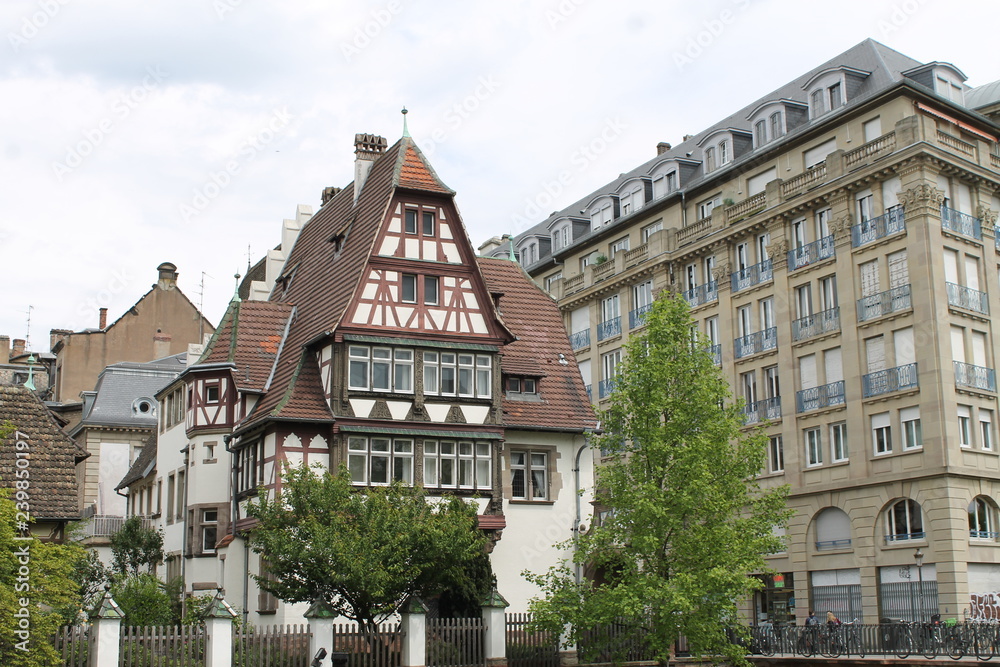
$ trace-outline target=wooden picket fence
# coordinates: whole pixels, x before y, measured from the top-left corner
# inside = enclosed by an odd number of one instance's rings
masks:
[[[485,625],[481,619],[427,619],[427,640],[426,661],[427,667],[483,667],[485,663],[484,633]]]
[[[193,625],[165,626],[138,626],[121,628],[120,651],[120,665],[130,667],[202,667],[204,663],[204,654],[206,642],[206,634],[205,625]]]
[[[233,638],[233,660],[232,667],[309,667],[311,660],[309,653],[309,643],[311,635],[307,624],[294,625],[248,626],[239,630],[234,629]]]
[[[54,646],[61,659],[63,667],[88,667],[89,653],[92,647],[94,637],[87,626],[63,626],[58,630],[54,639]]]
[[[401,667],[403,633],[399,623],[387,623],[380,626],[377,632],[366,637],[360,630],[357,623],[334,624],[334,651],[348,652],[348,667]]]
[[[543,631],[532,631],[529,627],[531,620],[531,615],[526,613],[513,613],[505,615],[506,621],[506,654],[509,667],[559,667],[559,637],[554,633]]]

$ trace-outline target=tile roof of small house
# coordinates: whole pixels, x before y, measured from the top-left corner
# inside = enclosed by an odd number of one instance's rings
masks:
[[[117,490],[124,488],[142,479],[150,472],[154,469],[157,452],[157,435],[155,430],[144,443],[140,454],[130,467],[125,476],[115,488]]]
[[[0,385],[0,425],[8,421],[17,430],[0,441],[0,486],[12,489],[18,452],[28,451],[30,492],[30,514],[37,520],[72,520],[80,518],[80,498],[76,467],[89,454],[61,429],[57,421],[39,398],[31,391],[22,386]],[[27,442],[27,450],[16,450],[18,439]]]

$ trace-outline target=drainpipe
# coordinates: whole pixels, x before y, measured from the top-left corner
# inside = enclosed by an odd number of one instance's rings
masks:
[[[190,482],[189,469],[190,455],[189,457],[190,445],[180,449],[184,456],[184,465],[185,477],[182,522],[182,560],[181,558],[182,598],[181,602],[182,610],[182,618],[186,616],[187,589],[186,566],[188,558],[188,506]]]
[[[579,539],[579,532],[582,519],[581,492],[581,456],[584,451],[590,448],[586,441],[579,448],[575,457],[575,466],[573,469],[574,477],[575,499],[575,506],[576,512],[573,529],[574,541],[574,552],[576,552]],[[577,561],[574,565],[576,583],[579,585],[582,581],[582,566]]]
[[[231,510],[229,530],[229,534],[235,538],[235,527],[238,511],[238,503],[236,497],[236,492],[238,477],[238,467],[234,449],[230,447],[233,437],[230,433],[223,436],[226,451],[230,453],[231,467]],[[249,568],[249,539],[243,538],[244,560],[242,594],[242,612],[244,627],[248,621],[248,590]]]

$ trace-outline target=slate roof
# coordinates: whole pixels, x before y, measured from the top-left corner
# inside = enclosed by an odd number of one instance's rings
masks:
[[[972,109],[980,109],[1000,102],[1000,80],[982,85],[965,93],[965,102],[968,107]]]
[[[554,300],[537,286],[517,263],[502,259],[479,258],[479,264],[490,291],[503,293],[500,302],[500,310],[505,324],[517,336],[517,340],[501,348],[501,367],[504,374],[540,377],[538,384],[540,401],[514,400],[505,398],[503,402],[503,421],[505,427],[545,428],[576,430],[596,428],[596,420],[558,308]]]
[[[241,301],[234,298],[197,364],[231,363],[236,367],[232,374],[238,389],[245,392],[263,392],[282,344],[293,308],[290,304],[258,301]]]
[[[155,394],[172,381],[184,370],[186,363],[186,352],[161,359],[143,363],[133,362],[123,362],[107,366],[98,378],[93,405],[73,430],[75,435],[82,427],[89,426],[144,427],[149,428],[155,427],[157,423]],[[134,409],[134,403],[141,398],[148,398],[155,409],[145,413]]]
[[[117,490],[123,489],[145,477],[150,472],[154,469],[157,451],[157,434],[155,430],[144,443],[140,454],[133,463],[123,479],[115,488]]]
[[[34,393],[22,386],[0,385],[0,423],[11,422],[19,432],[27,436],[29,458],[30,512],[36,520],[75,520],[80,518],[80,498],[76,469],[77,463],[90,455],[61,429],[51,413]],[[0,486],[12,489],[15,470],[17,436],[13,433],[0,442]]]

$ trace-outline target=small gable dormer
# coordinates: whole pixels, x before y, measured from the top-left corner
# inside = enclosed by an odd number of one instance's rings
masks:
[[[657,200],[674,192],[685,186],[693,175],[697,173],[698,169],[701,164],[700,160],[673,157],[665,159],[654,164],[648,172],[652,188],[652,199]]]
[[[652,200],[652,184],[650,179],[641,177],[636,177],[626,181],[618,188],[617,193],[619,200],[620,216],[627,216],[643,208],[645,204]]]
[[[520,239],[516,246],[516,253],[522,266],[526,267],[536,263],[541,259],[550,255],[552,240],[550,237],[540,234],[529,234]]]
[[[595,231],[604,226],[609,224],[620,216],[620,204],[617,194],[602,194],[593,198],[583,210],[582,213],[591,220],[591,229]]]
[[[823,70],[815,74],[804,84],[803,88],[807,93],[810,118],[817,118],[844,105],[853,98],[870,73],[859,69],[848,67],[838,67]]]
[[[551,240],[551,252],[554,254],[570,246],[578,238],[587,232],[589,228],[589,223],[587,219],[577,217],[561,216],[551,221],[548,226]]]
[[[937,94],[960,105],[965,105],[965,93],[968,88],[964,83],[967,79],[963,72],[949,63],[935,61],[903,72],[902,75],[932,90]]]
[[[753,146],[752,135],[744,130],[730,127],[718,129],[708,134],[699,141],[698,145],[702,147],[704,158],[704,170],[706,174],[714,171],[726,165],[751,151]]]
[[[781,99],[764,102],[753,110],[747,117],[752,129],[753,137],[753,145],[755,149],[772,142],[808,121],[808,105],[789,99]]]

